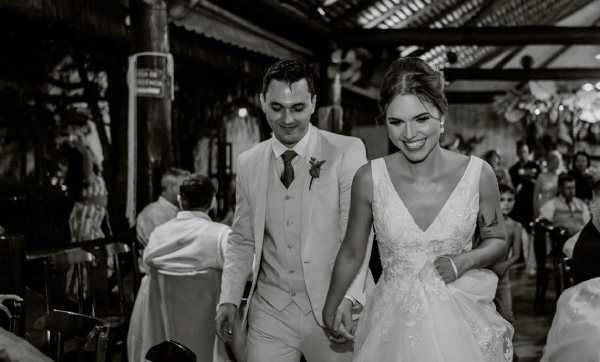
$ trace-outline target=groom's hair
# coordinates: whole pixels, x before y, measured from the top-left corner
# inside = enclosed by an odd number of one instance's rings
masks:
[[[196,209],[208,209],[211,205],[212,200],[215,194],[215,189],[210,179],[207,177],[199,173],[194,173],[184,179],[180,187],[179,193],[181,197],[182,205],[185,210]]]
[[[296,60],[281,60],[270,66],[263,78],[261,93],[262,95],[266,95],[270,84],[272,80],[277,80],[283,82],[287,82],[290,86],[294,83],[304,79],[306,80],[310,94],[313,95],[315,94],[314,80],[312,71],[303,63]]]

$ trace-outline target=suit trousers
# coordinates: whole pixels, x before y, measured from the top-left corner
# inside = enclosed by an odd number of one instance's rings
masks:
[[[248,318],[248,335],[247,344],[248,362],[278,361],[285,362],[299,362],[303,354],[307,362],[351,362],[353,357],[353,343],[349,342],[342,344],[337,344],[329,340],[326,330],[317,324],[312,311],[307,314],[303,313],[293,301],[280,312],[257,292],[251,302]]]

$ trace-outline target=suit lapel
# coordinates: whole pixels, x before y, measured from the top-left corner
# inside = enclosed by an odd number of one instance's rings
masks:
[[[314,183],[310,191],[309,186],[311,177],[307,177],[304,185],[302,185],[302,206],[301,241],[302,250],[304,251],[305,241],[309,231],[312,218],[313,210],[317,192]],[[321,152],[322,138],[320,131],[315,127],[311,127],[311,136],[306,157],[306,163],[312,158],[318,160],[322,160]],[[305,173],[310,169],[310,165],[307,165]]]

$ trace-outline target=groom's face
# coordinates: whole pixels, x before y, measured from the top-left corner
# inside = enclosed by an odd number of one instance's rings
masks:
[[[307,132],[311,116],[315,110],[316,96],[310,93],[306,80],[304,79],[291,84],[284,81],[272,80],[265,95],[261,94],[260,98],[262,107],[269,125],[273,131],[274,136],[284,145],[291,148],[299,142]]]

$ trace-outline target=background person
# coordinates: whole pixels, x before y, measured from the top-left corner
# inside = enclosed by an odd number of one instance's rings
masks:
[[[136,231],[138,240],[142,246],[146,247],[150,235],[156,227],[172,219],[177,215],[178,209],[178,203],[177,198],[179,194],[179,187],[184,178],[190,175],[189,171],[176,168],[170,168],[161,176],[161,194],[156,201],[149,204],[138,214],[136,222]]]

